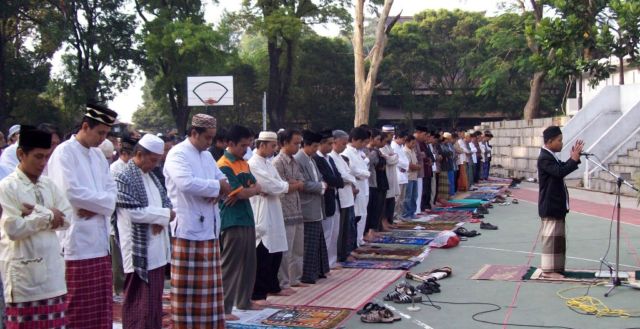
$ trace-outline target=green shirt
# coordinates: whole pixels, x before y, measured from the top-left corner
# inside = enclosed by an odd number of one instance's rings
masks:
[[[245,188],[251,187],[256,184],[256,179],[251,173],[248,163],[243,158],[238,159],[232,154],[225,150],[223,156],[218,160],[217,164],[220,170],[225,174],[232,189],[231,194],[236,193]],[[234,205],[230,206],[226,205],[221,201],[219,205],[221,216],[221,230],[236,226],[247,226],[251,227],[255,226],[253,213],[249,199],[239,199]]]

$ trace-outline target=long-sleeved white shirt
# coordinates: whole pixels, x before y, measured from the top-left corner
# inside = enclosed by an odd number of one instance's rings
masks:
[[[63,192],[47,177],[40,177],[35,185],[20,169],[16,170],[0,182],[0,201],[3,211],[0,221],[0,271],[4,285],[4,295],[5,301],[13,303],[42,300],[62,295],[67,292],[66,286],[64,261],[60,253],[60,245],[55,231],[66,230],[70,225],[69,219],[72,215],[72,209]],[[65,216],[64,225],[54,230],[50,227],[53,214],[50,208],[59,209]],[[23,202],[35,206],[31,214],[23,217],[22,212]]]
[[[388,181],[389,187],[386,194],[386,198],[394,198],[400,195],[400,190],[398,182],[397,171],[396,167],[399,161],[399,154],[395,153],[389,144],[388,144],[381,148],[380,149],[381,155],[385,158],[386,162],[386,173]]]
[[[5,149],[0,156],[0,165],[3,165],[9,168],[15,169],[19,163],[19,160],[17,156],[17,152],[18,142],[16,142]]]
[[[219,170],[211,153],[206,150],[199,152],[188,139],[174,146],[169,152],[165,161],[164,174],[168,195],[174,207],[176,214],[176,219],[170,223],[173,236],[183,239],[201,241],[217,239],[219,235],[221,220],[217,203],[215,199],[219,196],[220,188],[220,180],[226,180],[226,176]]]
[[[368,201],[369,188],[368,183],[368,179],[370,175],[368,164],[362,156],[360,151],[349,144],[341,154],[345,156],[349,159],[349,164],[350,172],[356,179],[356,186],[360,192],[355,196],[354,203],[354,210],[355,216],[361,216],[366,214]]]
[[[75,135],[68,140],[59,145],[50,157],[47,167],[47,175],[65,195],[74,210],[70,219],[71,225],[69,229],[57,233],[61,243],[65,260],[80,260],[108,256],[110,248],[109,240],[110,220],[115,208],[117,193],[115,182],[109,171],[109,165],[102,152],[97,148],[87,148],[78,142]],[[81,208],[97,214],[89,218],[79,218],[78,212]]]
[[[148,201],[148,206],[144,208],[131,209],[117,208],[118,227],[120,246],[122,253],[123,269],[125,273],[134,273],[133,258],[132,223],[161,225],[163,229],[159,234],[153,234],[152,225],[149,225],[147,238],[147,270],[152,270],[165,265],[170,261],[170,245],[168,232],[170,217],[170,208],[163,208],[161,193],[148,173],[143,173],[142,178]]]
[[[461,159],[460,164],[466,163],[470,161],[470,155],[471,151],[470,150],[468,146],[467,148],[467,143],[462,139],[460,139],[457,141],[459,146],[460,146],[463,151],[463,153],[459,155],[460,159]]]
[[[391,146],[394,152],[394,153],[398,154],[398,163],[396,167],[397,169],[398,184],[403,185],[408,183],[409,160],[407,157],[402,145],[398,144],[394,141],[392,141]]]
[[[249,198],[254,215],[256,236],[256,247],[262,242],[266,249],[271,253],[286,251],[288,250],[284,220],[280,196],[286,193],[289,188],[289,184],[281,178],[278,172],[269,159],[263,157],[255,152],[252,157],[248,162],[250,167],[251,172],[256,179],[257,183],[262,187],[262,193]]]
[[[478,162],[477,156],[477,152],[478,150],[473,142],[470,142],[469,145],[469,149],[471,153],[471,157],[472,161],[474,164]]]
[[[338,193],[340,202],[340,208],[346,208],[354,206],[355,197],[354,199],[352,186],[357,187],[356,182],[356,178],[351,174],[351,170],[349,166],[339,153],[334,150],[328,154],[333,160],[345,184],[343,188],[338,189]]]

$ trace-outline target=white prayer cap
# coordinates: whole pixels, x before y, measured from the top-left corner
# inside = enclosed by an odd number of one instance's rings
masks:
[[[443,138],[447,139],[452,138],[452,134],[448,132],[444,132],[443,134]]]
[[[150,134],[146,134],[137,142],[140,146],[149,151],[156,154],[163,155],[164,153],[164,141],[157,136]]]
[[[277,135],[275,132],[267,131],[263,131],[259,133],[257,140],[257,141],[276,142],[277,142]]]
[[[14,125],[10,127],[8,136],[9,140],[14,134],[20,133],[20,125]]]
[[[391,133],[395,132],[395,130],[394,126],[390,125],[384,125],[382,128],[382,132],[387,133]]]
[[[110,140],[106,139],[97,147],[101,150],[105,157],[108,161],[111,161],[112,157],[113,157],[114,147],[113,143]]]

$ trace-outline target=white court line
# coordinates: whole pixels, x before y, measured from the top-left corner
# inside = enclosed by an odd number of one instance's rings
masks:
[[[465,245],[459,247],[466,248],[470,248],[486,250],[497,251],[516,253],[526,254],[530,254],[530,252],[528,251],[513,250],[497,248],[486,247],[474,246],[470,246]],[[566,258],[584,261],[598,263],[600,263],[600,260],[596,260],[592,259],[576,257],[566,256]],[[620,264],[620,266],[623,266],[636,269],[640,269],[640,267],[638,266],[624,264]],[[534,253],[532,254],[540,256],[542,254],[540,253]]]
[[[391,305],[387,303],[384,303],[384,306],[388,309],[399,314],[402,317],[408,320],[412,320],[410,321],[415,324],[419,327],[425,329],[434,329],[434,328],[417,319],[411,319],[413,318],[409,315],[399,311],[398,309]]]

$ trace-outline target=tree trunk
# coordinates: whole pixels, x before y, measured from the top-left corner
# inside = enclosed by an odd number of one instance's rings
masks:
[[[189,107],[182,105],[181,89],[177,86],[169,89],[169,100],[171,107],[171,112],[173,117],[176,124],[176,128],[178,131],[178,136],[184,136],[186,132],[187,122],[189,115],[190,111]]]
[[[387,27],[387,21],[393,0],[385,0],[383,9],[378,21],[376,28],[376,41],[369,55],[370,61],[369,73],[366,73],[365,64],[365,58],[363,42],[364,24],[364,0],[357,0],[355,7],[355,26],[353,38],[354,58],[355,111],[354,126],[358,126],[369,123],[369,119],[371,99],[374,89],[380,64],[383,58],[387,35],[391,26]]]
[[[269,121],[271,129],[278,129],[282,127],[282,123],[278,114],[278,105],[280,96],[279,87],[281,83],[280,72],[279,68],[281,49],[277,45],[277,39],[274,37],[268,40],[269,72],[267,98],[267,112],[269,117]]]
[[[539,116],[539,107],[543,85],[546,74],[543,72],[536,72],[533,76],[530,86],[530,94],[527,102],[524,108],[524,119],[527,120],[533,119]]]
[[[619,57],[619,83],[620,85],[624,85],[625,84],[624,77],[624,57]]]

